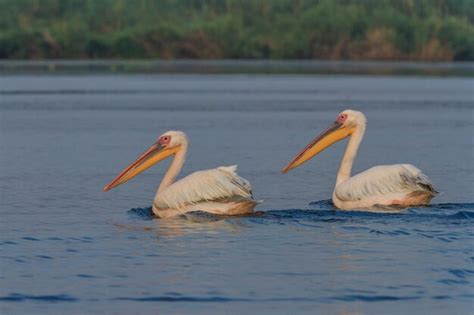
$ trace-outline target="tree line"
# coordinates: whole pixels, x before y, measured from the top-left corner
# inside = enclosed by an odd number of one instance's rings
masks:
[[[318,59],[343,60],[418,60],[429,61],[474,60],[474,0],[242,0],[4,0],[0,0],[0,59],[101,59],[105,58],[132,59],[175,59],[179,58],[206,59]]]

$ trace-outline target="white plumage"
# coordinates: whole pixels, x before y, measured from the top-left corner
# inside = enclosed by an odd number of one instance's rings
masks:
[[[407,195],[416,192],[423,192],[432,194],[436,193],[428,178],[417,168],[410,164],[398,164],[394,165],[386,165],[373,167],[346,180],[336,186],[334,194],[341,201],[360,201],[366,198],[373,198],[377,196],[385,196],[391,194],[403,194]]]
[[[236,173],[237,167],[235,164],[234,166],[220,167],[214,169],[199,171],[191,174],[181,179],[156,194],[154,201],[154,206],[158,209],[183,209],[187,206],[205,202],[221,201],[225,199],[251,199],[252,195],[250,183]]]

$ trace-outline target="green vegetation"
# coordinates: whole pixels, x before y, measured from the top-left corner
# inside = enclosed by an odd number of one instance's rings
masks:
[[[132,0],[0,0],[0,58],[33,59],[60,58],[119,58],[123,59],[156,58],[165,59],[186,58],[209,59],[238,58],[259,59],[288,59],[417,60],[474,60],[474,0],[266,0]]]

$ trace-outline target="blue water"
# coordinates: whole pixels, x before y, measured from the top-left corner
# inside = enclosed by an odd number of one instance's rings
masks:
[[[474,311],[474,157],[473,80],[469,78],[285,75],[21,75],[0,76],[0,227],[0,314],[82,314],[87,313],[132,314],[160,313],[167,314],[284,314],[345,313],[379,314],[423,313],[428,314],[466,314]],[[310,162],[284,176],[279,171],[293,155],[346,108],[362,110],[368,117],[368,128],[355,167],[355,173],[377,164],[413,163],[430,176],[440,194],[431,206],[408,209],[394,214],[335,210],[330,199],[344,143],[339,143]],[[192,145],[182,174],[222,165],[239,164],[239,173],[251,181],[256,198],[266,200],[252,216],[222,217],[198,212],[166,221],[153,218],[149,206],[167,163],[160,165],[107,194],[100,189],[163,132],[171,128],[187,131]]]

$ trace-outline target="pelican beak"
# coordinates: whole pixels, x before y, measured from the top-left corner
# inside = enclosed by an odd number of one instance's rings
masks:
[[[180,147],[179,146],[170,148],[164,147],[161,145],[156,143],[151,146],[147,151],[140,156],[132,163],[127,167],[114,179],[103,188],[103,191],[106,192],[130,180],[155,164],[174,154],[179,151]]]
[[[295,157],[286,167],[282,169],[282,173],[286,173],[290,170],[297,167],[321,152],[331,145],[351,135],[354,129],[346,127],[341,123],[336,121],[328,128],[317,137],[310,142],[305,148],[298,153]]]

